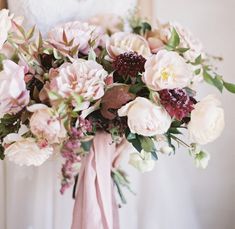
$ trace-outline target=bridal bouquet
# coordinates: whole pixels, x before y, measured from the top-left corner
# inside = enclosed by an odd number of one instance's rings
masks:
[[[95,137],[100,133],[105,133],[109,135],[111,140],[108,144],[113,144],[117,147],[124,145],[126,141],[133,145],[136,152],[131,153],[129,163],[142,172],[152,170],[159,154],[174,154],[177,146],[181,145],[187,149],[197,166],[205,168],[211,156],[200,147],[213,141],[220,135],[224,127],[224,112],[218,99],[213,94],[199,100],[196,96],[201,83],[208,83],[214,86],[222,92],[224,88],[235,94],[235,85],[225,81],[221,75],[217,74],[211,63],[212,58],[205,53],[201,44],[190,32],[177,23],[157,24],[155,27],[135,16],[126,21],[118,17],[109,15],[95,17],[86,22],[75,21],[66,23],[53,28],[44,36],[33,27],[30,31],[23,28],[21,18],[16,18],[6,10],[1,10],[0,15],[0,153],[1,160],[5,158],[19,165],[39,166],[51,157],[60,154],[63,159],[61,174],[62,193],[70,186],[74,184],[74,179],[80,172],[82,161],[89,156]],[[118,169],[118,164],[113,163],[110,173],[120,193],[120,185],[128,186],[128,181],[124,172]],[[122,150],[116,160],[120,159],[120,154],[126,152]]]

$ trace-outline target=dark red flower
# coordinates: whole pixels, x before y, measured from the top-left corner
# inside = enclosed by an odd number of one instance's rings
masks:
[[[138,73],[141,73],[145,71],[144,67],[146,60],[142,55],[138,55],[138,53],[136,52],[127,52],[122,54],[121,54],[115,59],[113,63],[113,67],[120,75],[125,76],[136,77]]]
[[[193,106],[196,102],[196,100],[192,97],[190,97],[184,89],[180,89],[176,88],[171,90],[166,89],[159,91],[160,99],[161,104],[162,104],[170,115],[172,117],[176,118],[177,120],[181,120],[186,117],[187,117],[190,112],[194,109],[194,106]]]

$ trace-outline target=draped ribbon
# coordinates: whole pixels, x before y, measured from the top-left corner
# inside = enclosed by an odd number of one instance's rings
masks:
[[[98,132],[94,138],[92,146],[88,155],[84,157],[82,163],[79,175],[78,185],[73,214],[72,229],[119,229],[119,225],[118,206],[117,206],[114,194],[114,185],[111,176],[111,170],[119,165],[120,154],[125,144],[121,144],[117,147],[113,142],[110,134],[103,132]]]

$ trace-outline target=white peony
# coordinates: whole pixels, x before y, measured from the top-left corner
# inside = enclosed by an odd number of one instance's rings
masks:
[[[129,164],[136,168],[137,169],[141,172],[145,172],[152,171],[154,169],[156,161],[152,159],[152,157],[151,153],[147,152],[146,152],[142,150],[141,153],[134,153],[130,154]]]
[[[209,95],[195,105],[195,109],[192,111],[191,116],[191,120],[188,125],[188,128],[190,136],[191,141],[192,141],[201,145],[203,145],[213,141],[220,136],[224,128],[225,123],[224,120],[224,111],[220,106],[220,101],[212,95]]]
[[[185,60],[178,53],[171,51],[164,50],[160,50],[157,54],[147,59],[145,66],[145,72],[143,76],[144,81],[149,88],[156,91],[164,89],[168,89],[181,88],[185,87],[190,84],[190,82],[193,76],[193,71],[191,65],[187,64]]]
[[[43,104],[35,104],[27,108],[30,112],[34,112],[30,119],[30,129],[33,134],[40,139],[44,139],[48,141],[51,144],[55,143],[59,143],[62,138],[63,140],[66,136],[66,131],[62,121],[54,114],[52,109]]]
[[[154,136],[158,134],[164,134],[169,128],[171,124],[171,119],[169,115],[165,109],[153,103],[149,100],[145,98],[141,97],[137,97],[135,100],[130,102],[118,110],[118,115],[121,116],[127,116],[128,118],[128,125],[132,133],[136,133],[140,135],[147,136]]]
[[[12,25],[11,20],[11,16],[9,16],[9,10],[5,9],[2,9],[0,12],[0,50],[7,39],[8,35],[8,33],[10,30]]]

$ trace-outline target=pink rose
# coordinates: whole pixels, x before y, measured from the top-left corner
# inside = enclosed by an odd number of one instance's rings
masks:
[[[114,59],[121,54],[125,53],[126,52],[136,52],[146,58],[150,56],[151,52],[147,41],[142,37],[136,34],[129,33],[125,32],[120,32],[113,34],[108,41],[106,46],[107,50],[108,53],[111,58]]]
[[[51,144],[55,143],[59,143],[62,138],[63,140],[66,136],[66,131],[64,126],[62,122],[59,118],[59,117],[54,114],[52,108],[50,108],[43,104],[35,104],[29,107],[28,106],[28,110],[33,113],[33,114],[30,119],[30,129],[33,134],[40,139],[44,139],[48,141],[47,142]]]
[[[103,69],[103,67],[96,62],[91,60],[86,61],[79,59],[70,64],[69,63],[65,64],[60,67],[58,76],[53,79],[51,83],[51,90],[57,92],[61,97],[66,98],[75,94],[81,96],[83,101],[81,105],[81,109],[85,109],[90,105],[90,101],[97,100],[104,95],[104,89],[105,83],[104,81],[109,74]]]
[[[3,71],[0,72],[0,117],[2,117],[6,114],[14,114],[18,112],[24,108],[29,102],[29,91],[26,90],[26,85],[24,79],[24,67],[20,66],[9,60],[4,60],[3,63]]]
[[[62,51],[68,51],[77,46],[78,46],[79,53],[80,52],[87,55],[90,48],[92,43],[93,48],[94,48],[98,47],[102,34],[101,30],[98,27],[90,25],[87,23],[83,23],[79,21],[73,21],[75,22],[70,22],[57,26],[49,31],[48,35],[48,39],[50,43],[58,49]],[[71,42],[71,45],[68,44]]]

